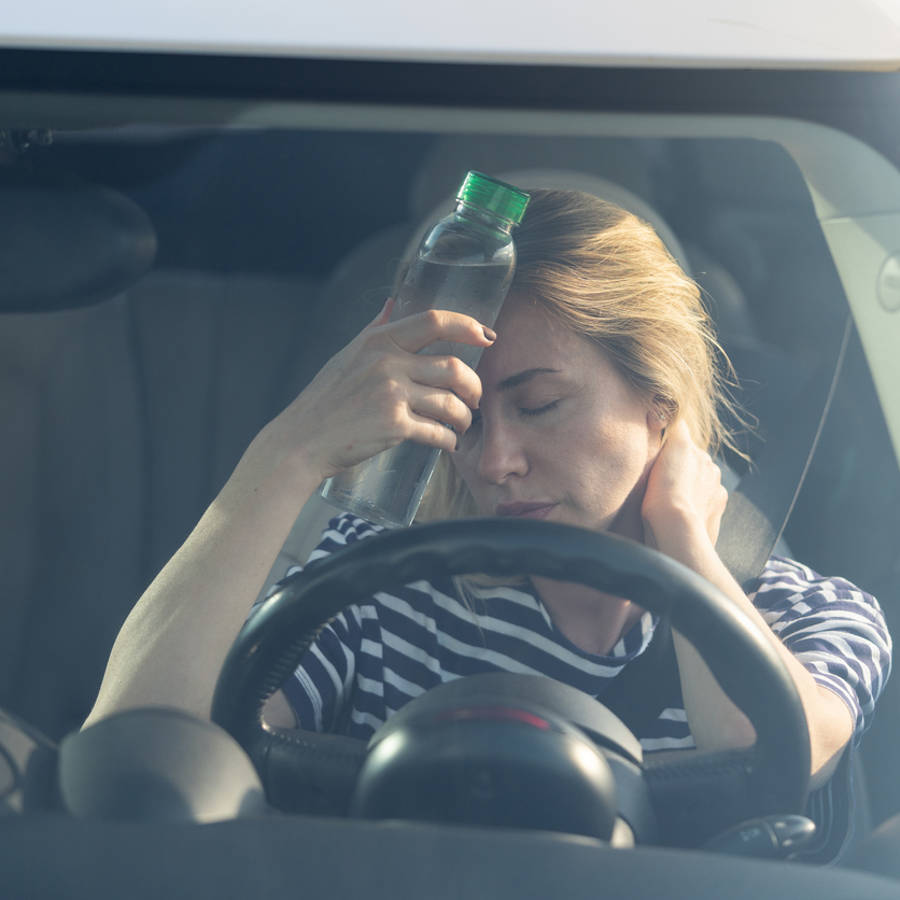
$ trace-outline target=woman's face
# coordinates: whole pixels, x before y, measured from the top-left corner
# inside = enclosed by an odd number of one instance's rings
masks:
[[[452,459],[482,514],[546,519],[596,530],[610,530],[641,540],[640,506],[647,473],[659,449],[662,423],[595,344],[552,320],[541,307],[519,297],[509,296],[496,324],[497,342],[484,353],[478,369],[484,391],[479,409]]]

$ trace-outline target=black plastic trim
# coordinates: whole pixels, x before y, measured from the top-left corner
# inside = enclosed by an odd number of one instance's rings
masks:
[[[900,155],[900,118],[888,112],[900,108],[900,71],[873,72],[816,70],[642,68],[471,63],[382,61],[83,50],[0,49],[0,90],[102,92],[110,94],[247,99],[256,98],[345,103],[424,104],[449,108],[476,106],[494,108],[609,111],[784,115],[820,122],[860,135],[896,161]]]

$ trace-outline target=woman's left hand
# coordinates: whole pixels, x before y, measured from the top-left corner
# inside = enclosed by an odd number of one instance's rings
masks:
[[[641,509],[646,544],[676,557],[682,556],[686,542],[708,541],[714,546],[717,540],[722,517],[727,503],[728,494],[721,482],[721,471],[706,451],[696,445],[684,420],[677,420],[668,430],[666,438],[649,474]]]

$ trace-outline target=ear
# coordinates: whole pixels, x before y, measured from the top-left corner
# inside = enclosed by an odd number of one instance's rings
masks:
[[[650,405],[647,411],[647,426],[651,434],[657,436],[661,442],[665,435],[666,429],[670,423],[672,417],[669,413],[659,401],[654,401]]]

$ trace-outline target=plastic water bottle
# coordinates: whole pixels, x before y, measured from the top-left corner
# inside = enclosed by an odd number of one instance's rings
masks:
[[[528,193],[471,170],[458,191],[456,209],[427,232],[401,279],[392,314],[392,321],[434,307],[468,314],[487,326],[493,326],[514,277],[516,255],[511,231],[521,220],[529,200]],[[320,494],[331,504],[374,523],[390,527],[406,527],[412,523],[441,451],[409,440],[324,481]],[[423,354],[457,356],[474,369],[478,362],[483,348],[440,341],[422,350]]]

